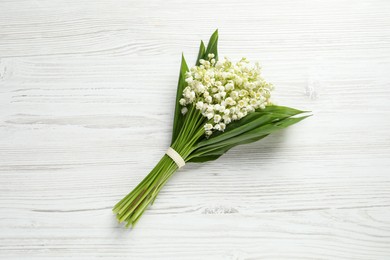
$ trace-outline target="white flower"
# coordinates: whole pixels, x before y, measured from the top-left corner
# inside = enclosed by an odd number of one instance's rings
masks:
[[[182,97],[179,101],[180,105],[185,106],[187,104],[185,99],[183,98]]]
[[[206,87],[204,85],[200,84],[197,86],[197,90],[199,93],[203,93],[206,89]]]
[[[181,112],[184,116],[188,111],[187,107],[183,107],[181,110]]]
[[[219,123],[221,121],[222,117],[221,116],[217,114],[217,115],[214,116],[214,121],[215,123]]]
[[[203,105],[205,104],[201,101],[200,101],[196,103],[196,109],[201,110],[203,110]]]
[[[185,89],[184,95],[186,98],[191,100],[195,98],[195,93],[194,91],[186,90]]]
[[[234,81],[237,85],[241,85],[243,81],[243,79],[239,77],[235,77],[234,80]]]
[[[201,112],[203,116],[212,121],[204,125],[206,136],[210,136],[215,131],[224,131],[227,125],[233,121],[238,120],[258,109],[264,109],[270,102],[270,93],[273,88],[273,86],[265,81],[261,76],[260,68],[259,64],[251,65],[246,58],[242,58],[239,62],[233,63],[227,58],[221,61],[216,62],[215,55],[211,53],[207,55],[207,59],[201,59],[199,66],[191,67],[189,71],[185,73],[185,80],[188,85],[183,91],[183,97],[178,101],[183,107],[182,112],[184,115],[188,111],[185,106],[192,104],[195,108]]]
[[[230,97],[229,97],[225,99],[226,104],[229,105],[235,105],[235,101]]]
[[[259,101],[255,99],[252,99],[250,102],[251,105],[255,107],[259,104]]]
[[[217,63],[216,61],[215,68],[217,69],[221,69],[224,64],[222,61],[218,61]]]
[[[213,112],[214,110],[214,106],[212,105],[207,105],[206,111],[209,112]]]
[[[212,112],[208,113],[207,112],[206,116],[209,120],[210,119],[214,117],[214,113]]]
[[[192,76],[187,78],[186,77],[185,81],[190,84],[191,82],[192,84],[193,80]]]
[[[222,117],[225,124],[229,124],[232,120],[230,116],[226,115],[225,115]]]
[[[230,97],[233,99],[237,99],[239,96],[238,92],[237,91],[233,91],[230,93]]]
[[[204,128],[206,131],[211,130],[213,129],[213,125],[208,123],[204,125]]]
[[[247,91],[243,89],[239,92],[239,96],[242,97],[244,97],[248,95],[248,91]]]
[[[239,100],[238,102],[238,106],[241,107],[241,108],[246,106],[246,102],[243,100]]]
[[[227,84],[226,85],[225,87],[226,91],[230,91],[234,89],[234,85],[233,82],[231,82]]]

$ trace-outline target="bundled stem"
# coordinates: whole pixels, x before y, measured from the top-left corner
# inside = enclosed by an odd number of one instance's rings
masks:
[[[148,206],[153,203],[161,189],[178,168],[174,161],[169,156],[164,155],[161,159],[148,175],[126,196],[116,204],[113,210],[116,214],[117,218],[119,222],[126,222],[126,227],[134,226],[142,215]],[[204,134],[204,130],[203,126],[206,119],[192,105],[185,116],[183,126],[176,139],[171,146],[176,151],[180,154],[185,161],[194,150],[194,146],[197,142]]]

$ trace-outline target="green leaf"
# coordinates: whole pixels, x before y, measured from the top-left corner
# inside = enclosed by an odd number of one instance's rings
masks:
[[[208,139],[202,141],[195,147],[201,147],[208,146],[222,142],[229,139],[246,132],[257,127],[258,126],[266,124],[270,122],[275,119],[274,115],[264,114],[259,115],[255,115],[253,112],[252,115],[251,119],[254,118],[254,119],[250,121],[239,126],[227,129],[226,130],[226,131],[219,135],[215,137],[211,137]]]
[[[194,151],[189,161],[192,162],[203,162],[216,159],[225,153],[233,147],[238,145],[251,143],[259,140],[263,138],[272,133],[282,129],[299,122],[309,116],[295,117],[291,117],[287,116],[287,117],[275,119],[250,130],[245,131],[240,134],[228,138],[221,141],[208,144]],[[274,111],[278,111],[280,112],[283,110],[291,115],[297,113],[301,113],[304,111],[301,111],[284,107],[278,107],[280,108],[273,107]],[[257,121],[255,119],[248,124],[250,124]],[[264,118],[262,115],[259,119]]]
[[[183,91],[187,84],[185,81],[185,74],[188,70],[188,67],[184,57],[184,55],[182,55],[181,65],[178,84],[176,95],[176,102],[174,116],[173,128],[172,135],[172,139],[171,144],[173,144],[177,137],[183,124],[184,120],[184,118],[181,113],[181,106],[179,102],[182,96]]]
[[[180,72],[179,79],[176,96],[176,104],[175,108],[174,119],[171,144],[173,144],[177,137],[180,131],[184,121],[184,117],[181,114],[181,106],[178,101],[181,99],[183,91],[186,86],[185,77],[185,73],[189,70],[185,60],[184,55],[182,55],[182,59]],[[218,29],[212,35],[208,43],[207,50],[203,41],[201,41],[197,60],[196,65],[200,65],[199,60],[202,59],[206,59],[209,53],[214,53],[216,61],[218,58],[217,46],[218,40]]]
[[[203,41],[201,41],[200,45],[197,59],[196,64],[196,66],[199,66],[200,64],[199,60],[204,58],[206,49]]]
[[[189,161],[189,162],[198,163],[202,163],[208,161],[216,160],[217,159],[221,156],[223,155],[221,154],[219,155],[213,155],[203,156],[195,157],[190,160]]]
[[[298,115],[298,114],[310,112],[311,111],[304,111],[289,107],[283,106],[274,105],[270,105],[263,109],[256,109],[256,112],[273,113],[280,113],[287,114],[291,116]]]
[[[258,127],[252,130],[246,132],[242,134],[215,144],[209,145],[198,150],[205,149],[209,149],[215,147],[221,146],[222,145],[226,146],[234,144],[238,144],[241,142],[255,138],[260,136],[267,135],[287,127],[300,121],[304,119],[309,116],[302,116],[304,117],[293,118],[289,118],[283,119],[279,121],[269,123]]]
[[[209,139],[205,139],[197,144],[197,148],[217,143],[229,139],[233,137],[244,133],[262,125],[269,123],[276,120],[279,120],[293,116],[303,113],[303,111],[287,107],[277,106],[269,106],[264,109],[250,114],[238,121],[229,124],[224,132],[218,132],[214,133]]]
[[[217,62],[218,60],[218,49],[217,51],[218,45],[218,28],[211,36],[209,40],[208,45],[203,57],[205,59],[207,59],[208,54],[212,53],[216,56],[214,58]]]
[[[245,144],[257,141],[261,139],[266,137],[268,135],[263,135],[265,136],[260,136],[255,138],[244,141],[240,143],[234,144],[227,146],[223,146],[215,148],[205,152],[200,155],[194,156],[191,160],[190,158],[189,162],[204,162],[218,159],[221,156],[229,150],[234,147],[241,144]]]
[[[274,122],[264,125],[258,127],[250,131],[246,132],[242,134],[229,139],[225,140],[222,142],[204,147],[209,149],[215,146],[222,145],[226,145],[239,144],[260,136],[272,134],[272,133],[287,127],[291,125],[295,124],[309,116],[302,116],[304,117],[290,118],[283,119],[280,121]]]

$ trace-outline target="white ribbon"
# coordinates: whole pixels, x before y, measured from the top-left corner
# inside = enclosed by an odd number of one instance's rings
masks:
[[[184,160],[179,153],[176,152],[173,148],[169,147],[166,152],[166,153],[177,165],[179,169],[185,165],[185,161]]]

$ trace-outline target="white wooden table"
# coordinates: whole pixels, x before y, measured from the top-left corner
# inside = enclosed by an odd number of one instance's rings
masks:
[[[0,0],[0,259],[58,259],[63,258],[88,259],[96,257],[134,259],[390,259],[390,0],[265,1],[138,1],[124,0],[118,1]],[[190,64],[195,60],[200,39],[207,40],[216,27],[220,33],[220,54],[237,59],[242,56],[261,61],[265,77],[277,86],[273,96],[276,103],[313,111],[314,116],[297,125],[257,143],[236,148],[216,162],[186,167],[172,178],[133,231],[117,226],[111,207],[138,183],[156,163],[169,145],[174,101],[181,51]]]

